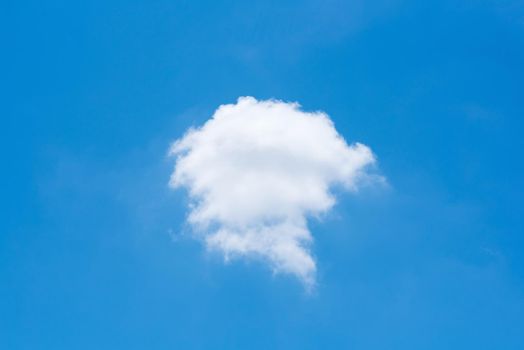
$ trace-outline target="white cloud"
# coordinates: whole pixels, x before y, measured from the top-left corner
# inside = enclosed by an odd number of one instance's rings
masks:
[[[193,226],[196,235],[204,241],[208,249],[222,252],[226,259],[242,256],[258,256],[268,262],[274,271],[295,274],[308,288],[315,284],[316,263],[309,249],[313,238],[307,227],[307,218],[317,216],[330,210],[336,201],[332,189],[335,184],[353,192],[367,175],[366,168],[375,162],[375,157],[368,147],[359,143],[348,145],[335,129],[333,123],[324,112],[302,112],[298,104],[273,100],[259,101],[252,97],[240,97],[236,104],[221,105],[202,127],[189,130],[186,135],[172,145],[170,153],[177,156],[175,168],[170,180],[170,186],[174,188],[183,187],[188,190],[191,203],[188,220]]]

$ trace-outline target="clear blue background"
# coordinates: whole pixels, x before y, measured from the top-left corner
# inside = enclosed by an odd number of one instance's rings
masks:
[[[0,343],[2,349],[524,349],[523,133],[524,129],[524,3],[514,0],[456,1],[342,0],[267,1],[2,1],[0,6],[1,70],[0,84],[1,102]],[[240,261],[225,265],[219,256],[208,255],[184,225],[185,193],[168,191],[167,182],[174,162],[165,156],[170,143],[191,126],[202,124],[219,104],[234,102],[241,95],[299,101],[306,110],[326,110],[345,139],[369,144],[379,157],[380,172],[388,178],[390,188],[368,188],[354,196],[342,195],[335,210],[321,222],[311,221],[319,270],[317,291],[309,296],[293,277],[272,274],[268,267],[256,262]]]

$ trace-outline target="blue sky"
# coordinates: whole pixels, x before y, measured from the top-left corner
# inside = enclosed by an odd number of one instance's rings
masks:
[[[0,349],[427,349],[524,349],[524,233],[522,201],[524,108],[524,5],[514,0],[456,1],[304,1],[93,1],[3,1],[0,12],[2,39],[2,145],[3,157],[0,241]],[[309,294],[293,276],[272,273],[266,265],[245,258],[225,265],[221,256],[206,253],[201,243],[188,236],[186,193],[167,188],[174,161],[166,157],[170,144],[192,126],[202,125],[218,106],[246,95],[299,102],[306,111],[322,110],[329,114],[339,133],[349,141],[368,144],[378,157],[378,168],[390,186],[366,188],[356,194],[340,193],[337,205],[321,220],[309,220],[315,241],[312,250],[317,262],[317,288]]]

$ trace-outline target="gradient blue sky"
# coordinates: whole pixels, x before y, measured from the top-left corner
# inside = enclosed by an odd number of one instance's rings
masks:
[[[2,193],[0,231],[0,349],[524,349],[524,227],[523,223],[524,5],[520,0],[459,1],[339,1],[8,1],[2,1],[0,13],[1,45]],[[326,110],[339,131],[349,142],[359,141],[371,146],[377,155],[381,173],[387,177],[391,188],[370,188],[354,196],[342,195],[336,208],[321,222],[311,221],[318,267],[318,288],[309,296],[293,277],[272,274],[266,265],[244,260],[224,265],[220,257],[206,254],[200,244],[187,236],[185,193],[169,191],[167,185],[173,162],[165,157],[170,143],[189,127],[202,124],[219,104],[234,102],[241,95],[301,102],[305,110]]]

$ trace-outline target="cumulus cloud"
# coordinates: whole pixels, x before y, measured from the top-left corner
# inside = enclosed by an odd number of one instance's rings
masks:
[[[287,103],[275,100],[259,101],[252,97],[240,97],[236,104],[221,105],[203,126],[190,130],[172,145],[170,154],[176,156],[175,168],[170,179],[170,186],[187,188],[191,202],[188,222],[193,226],[195,235],[203,240],[208,249],[223,253],[226,260],[237,257],[258,257],[269,263],[275,273],[289,273],[297,276],[308,288],[315,284],[316,263],[311,253],[312,235],[307,226],[308,218],[318,216],[330,210],[335,203],[333,188],[338,187],[354,192],[368,176],[367,168],[375,162],[375,157],[369,147],[359,143],[349,145],[337,132],[329,116],[322,112],[303,112],[297,103]]]

